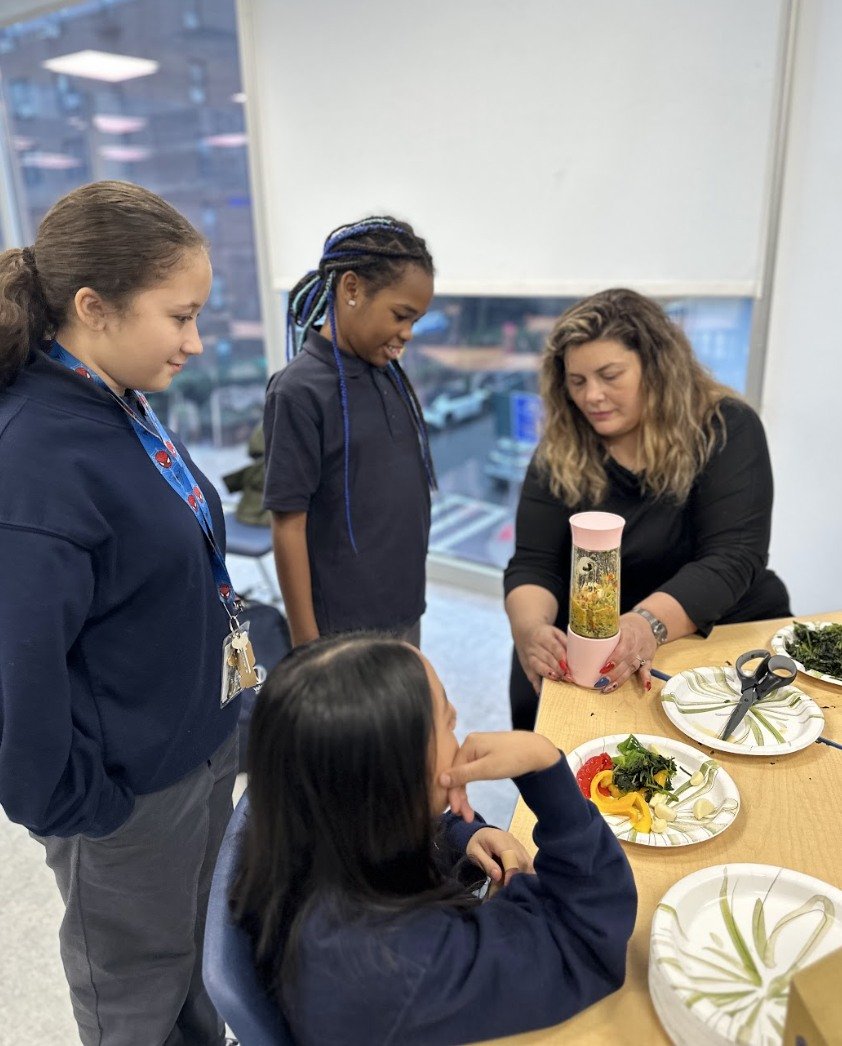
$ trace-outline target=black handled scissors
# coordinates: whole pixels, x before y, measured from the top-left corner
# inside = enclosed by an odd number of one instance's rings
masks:
[[[792,659],[784,655],[773,655],[764,649],[754,649],[740,655],[737,659],[735,668],[741,684],[742,694],[719,738],[725,740],[733,733],[753,706],[774,691],[793,682],[797,674],[796,664]],[[759,664],[749,672],[744,670],[745,664],[759,659]]]

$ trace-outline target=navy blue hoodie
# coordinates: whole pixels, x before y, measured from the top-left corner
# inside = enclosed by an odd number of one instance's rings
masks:
[[[318,908],[304,925],[294,987],[287,998],[294,1041],[301,1046],[442,1046],[479,1041],[558,1024],[620,987],[624,983],[627,944],[636,920],[637,894],[629,863],[613,833],[593,803],[584,799],[564,757],[550,768],[514,779],[521,794],[538,819],[532,836],[537,847],[535,875],[519,874],[490,901],[463,912],[443,905],[375,921],[366,918],[344,923]],[[472,832],[472,826],[449,824],[449,841],[463,848]]]
[[[107,835],[130,815],[135,796],[168,787],[208,758],[236,726],[237,701],[220,710],[222,646],[229,624],[215,587],[206,541],[192,511],[159,475],[119,406],[106,391],[35,350],[17,380],[0,394],[0,801],[9,818],[42,835]],[[224,523],[218,495],[175,441],[210,506],[217,540],[224,548]]]

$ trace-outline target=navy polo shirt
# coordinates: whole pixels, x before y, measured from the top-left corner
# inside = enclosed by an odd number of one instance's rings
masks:
[[[419,619],[425,610],[425,564],[430,528],[430,493],[416,424],[389,368],[377,368],[354,356],[343,354],[350,428],[349,495],[356,550],[352,547],[346,521],[343,424],[339,379],[330,341],[310,331],[301,352],[269,381],[264,418],[266,449],[265,508],[277,512],[307,511],[307,536],[315,616],[321,634],[360,629],[404,630]]]

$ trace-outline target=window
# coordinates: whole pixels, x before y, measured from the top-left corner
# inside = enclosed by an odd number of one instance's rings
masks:
[[[403,361],[423,404],[440,490],[434,501],[431,551],[502,568],[513,550],[515,514],[522,480],[538,439],[541,414],[538,373],[541,351],[555,320],[575,298],[516,298],[436,297],[427,315],[416,325],[415,336]],[[662,302],[668,314],[685,329],[700,360],[723,382],[743,393],[745,388],[752,308],[752,299],[681,298]]]
[[[11,112],[15,119],[21,121],[28,121],[36,115],[37,109],[37,102],[33,88],[28,78],[21,76],[10,79],[8,86],[8,93]],[[11,63],[4,62],[4,66]]]
[[[234,0],[111,0],[107,3],[72,5],[39,18],[0,30],[0,56],[12,140],[7,149],[22,171],[24,223],[31,239],[46,210],[64,193],[87,181],[112,178],[134,181],[160,193],[191,220],[210,241],[215,273],[213,292],[200,320],[205,353],[177,376],[169,392],[154,399],[163,421],[190,441],[220,447],[243,444],[261,416],[266,371],[254,246]]]

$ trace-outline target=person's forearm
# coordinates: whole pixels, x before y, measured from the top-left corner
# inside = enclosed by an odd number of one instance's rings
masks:
[[[278,513],[272,512],[272,533],[275,563],[289,625],[293,647],[316,639],[319,634],[314,612],[306,530],[307,512]]]
[[[694,633],[697,629],[696,624],[689,618],[681,604],[672,596],[664,592],[655,592],[638,602],[637,606],[648,611],[664,623],[667,629],[667,640],[672,641]]]
[[[510,623],[513,637],[516,643],[520,635],[539,625],[546,624],[554,625],[558,615],[558,602],[550,591],[540,586],[529,584],[519,586],[511,591],[505,599],[505,607]]]

